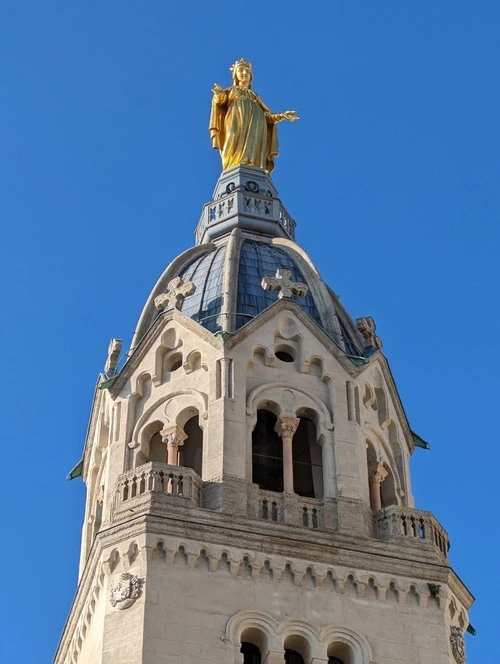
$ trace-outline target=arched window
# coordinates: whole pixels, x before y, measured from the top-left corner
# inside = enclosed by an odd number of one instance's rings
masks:
[[[355,656],[350,646],[345,643],[340,643],[331,643],[328,647],[327,651],[328,659],[328,664],[355,664]]]
[[[284,655],[284,661],[288,664],[305,664],[305,661],[310,662],[312,657],[310,645],[306,638],[303,637],[296,634],[290,634],[285,638],[284,647],[285,650]]]
[[[257,410],[257,422],[252,434],[252,481],[262,489],[277,492],[283,492],[283,467],[282,444],[280,437],[274,430],[277,419],[275,415],[269,411],[265,410]]]
[[[294,492],[300,496],[318,498],[323,498],[323,488],[322,455],[321,448],[316,441],[316,427],[313,421],[305,417],[301,417],[299,425],[293,438],[292,448],[293,450],[293,466]]]
[[[255,645],[247,642],[242,642],[240,651],[243,655],[242,664],[261,664],[261,653],[259,648]]]
[[[192,468],[201,478],[202,472],[203,433],[199,425],[199,416],[196,415],[188,420],[184,427],[184,431],[187,436],[183,445],[179,448],[180,452],[180,465],[185,467]]]

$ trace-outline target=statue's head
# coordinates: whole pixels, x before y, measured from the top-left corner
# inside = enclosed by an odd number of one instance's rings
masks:
[[[245,84],[246,82],[249,87],[253,78],[252,67],[251,63],[242,58],[236,61],[230,68],[231,73],[232,71],[233,81],[236,86],[241,82]]]

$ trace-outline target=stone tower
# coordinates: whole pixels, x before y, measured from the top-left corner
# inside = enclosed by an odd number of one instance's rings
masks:
[[[144,306],[125,365],[117,371],[121,342],[113,340],[95,395],[82,466],[87,495],[81,547],[80,584],[54,661],[58,664],[326,664],[465,664],[463,635],[473,597],[448,564],[448,535],[431,513],[414,508],[408,460],[421,440],[411,431],[371,317],[353,321],[303,249],[294,242],[295,223],[285,209],[269,175],[262,169],[241,165],[221,173],[211,202],[204,206],[196,231],[196,245],[173,260],[155,285]]]

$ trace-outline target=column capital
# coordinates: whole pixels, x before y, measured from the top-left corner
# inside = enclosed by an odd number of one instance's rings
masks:
[[[161,437],[163,442],[167,444],[168,447],[173,446],[177,447],[183,445],[183,444],[187,437],[187,435],[180,427],[173,423],[166,425],[160,432]]]
[[[300,422],[300,418],[284,417],[280,416],[277,421],[274,430],[281,438],[286,439],[292,439],[298,427]]]
[[[389,472],[386,470],[381,462],[376,462],[369,465],[368,470],[369,483],[381,484],[386,478]]]

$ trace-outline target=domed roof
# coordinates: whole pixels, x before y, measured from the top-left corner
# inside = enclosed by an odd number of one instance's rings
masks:
[[[213,243],[198,246],[179,256],[166,270],[156,285],[144,309],[134,338],[133,345],[138,343],[158,314],[154,304],[154,298],[165,290],[167,282],[179,275],[184,282],[192,282],[195,286],[195,292],[181,301],[180,310],[212,333],[223,331],[235,332],[278,300],[278,291],[264,290],[261,285],[263,277],[275,275],[279,268],[286,268],[292,271],[291,282],[304,282],[308,287],[307,295],[292,298],[313,321],[327,333],[347,354],[358,356],[363,354],[363,344],[356,326],[333,293],[325,284],[305,252],[291,240],[274,238],[260,238],[237,231]]]
[[[231,313],[236,315],[235,329],[237,330],[272,304],[278,300],[278,291],[263,290],[261,283],[263,276],[274,276],[279,268],[289,268],[292,272],[292,282],[305,282],[305,278],[296,262],[283,248],[259,241],[245,239],[241,244],[239,255],[239,263],[235,285],[237,290],[236,311]],[[222,328],[221,318],[223,273],[226,253],[226,245],[222,244],[214,251],[197,259],[180,274],[184,282],[191,281],[197,286],[194,295],[182,301],[181,311],[214,333]],[[297,303],[322,327],[322,322],[318,309],[309,289],[305,297],[296,298]]]

